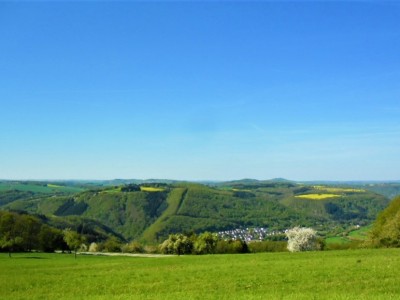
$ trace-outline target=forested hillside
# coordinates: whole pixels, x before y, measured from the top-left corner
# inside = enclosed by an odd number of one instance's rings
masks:
[[[383,196],[360,188],[299,184],[283,180],[262,182],[249,180],[215,184],[211,186],[191,183],[153,183],[131,184],[116,186],[96,186],[92,184],[67,186],[40,183],[40,193],[27,189],[4,190],[0,193],[2,201],[0,205],[1,209],[24,212],[43,215],[47,223],[59,228],[71,227],[90,237],[89,240],[104,239],[109,235],[117,237],[121,240],[139,240],[149,243],[161,241],[171,233],[180,232],[192,232],[217,231],[249,227],[263,227],[269,230],[282,230],[294,226],[310,226],[323,233],[341,230],[354,225],[366,225],[373,221],[379,212],[387,206],[389,200]],[[48,192],[52,187],[56,192]]]
[[[389,247],[400,247],[400,196],[395,198],[385,210],[380,213],[377,219],[374,223],[373,227],[371,231],[371,241],[374,246]]]

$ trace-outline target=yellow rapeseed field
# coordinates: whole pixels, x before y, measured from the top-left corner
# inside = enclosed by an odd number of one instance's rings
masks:
[[[332,198],[341,197],[341,195],[335,194],[308,194],[304,195],[299,195],[294,197],[299,198],[306,199],[317,200],[323,200],[328,198]]]
[[[141,191],[150,192],[159,192],[164,191],[164,188],[150,187],[141,186],[141,188],[140,186]]]
[[[346,188],[335,187],[317,186],[313,186],[314,189],[321,190],[332,193],[350,192],[364,192],[366,191],[362,189]]]

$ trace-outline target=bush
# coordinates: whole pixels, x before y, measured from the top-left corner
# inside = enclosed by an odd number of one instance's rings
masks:
[[[89,247],[88,251],[91,252],[98,252],[98,245],[94,242],[92,242]]]
[[[353,241],[346,243],[330,243],[325,246],[325,250],[340,250],[357,249],[365,247],[365,242],[363,241],[353,240]]]
[[[133,241],[121,247],[122,252],[127,253],[144,253],[145,251],[143,247],[140,243],[136,241]]]
[[[249,251],[247,243],[241,240],[218,240],[216,244],[215,251],[215,253],[222,254],[229,254],[244,253],[248,253]]]
[[[284,252],[288,251],[287,246],[287,242],[285,241],[263,241],[259,242],[252,242],[248,244],[250,253],[267,252]]]
[[[103,251],[108,252],[121,252],[121,245],[119,241],[114,237],[112,237],[110,238],[104,242],[103,247],[104,248]]]

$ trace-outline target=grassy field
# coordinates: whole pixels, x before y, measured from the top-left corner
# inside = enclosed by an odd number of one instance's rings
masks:
[[[400,286],[398,280],[400,273],[400,249],[381,249],[373,250],[333,251],[302,253],[273,253],[234,255],[191,256],[150,258],[78,256],[76,260],[70,254],[16,254],[10,260],[5,253],[0,254],[0,299],[398,299],[400,295]]]

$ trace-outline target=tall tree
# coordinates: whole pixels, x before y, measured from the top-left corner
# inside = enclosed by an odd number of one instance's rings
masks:
[[[67,244],[70,249],[74,251],[74,256],[76,260],[77,251],[79,248],[84,242],[85,241],[83,236],[76,232],[70,229],[66,229],[65,231],[64,229],[64,240]]]
[[[5,213],[0,216],[0,248],[8,250],[9,256],[11,259],[11,253],[16,247],[21,246],[23,242],[23,237],[19,234],[21,230],[18,230],[20,219],[18,215],[11,213]]]

